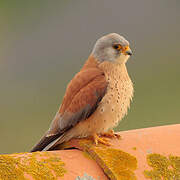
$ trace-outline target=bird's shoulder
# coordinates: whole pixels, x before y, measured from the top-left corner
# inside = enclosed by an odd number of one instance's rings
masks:
[[[65,94],[61,105],[59,111],[61,114],[65,112],[72,102],[74,100],[78,100],[79,102],[81,97],[81,101],[83,100],[82,97],[85,97],[85,93],[86,95],[86,101],[90,101],[89,96],[91,99],[93,94],[94,96],[95,92],[97,96],[97,93],[102,94],[102,92],[107,86],[107,82],[103,71],[99,68],[97,63],[93,60],[92,59],[88,59],[88,60],[83,67],[74,77],[67,86]]]

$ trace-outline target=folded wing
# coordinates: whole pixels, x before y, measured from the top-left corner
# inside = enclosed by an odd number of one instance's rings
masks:
[[[105,78],[104,74],[99,68],[95,67],[91,68],[84,69],[77,74],[76,75],[71,81],[68,86],[66,90],[66,92],[59,110],[56,115],[51,125],[49,130],[36,146],[32,149],[32,151],[36,151],[45,149],[47,150],[51,148],[56,142],[56,140],[60,138],[63,134],[75,126],[77,123],[86,119],[95,111],[99,103],[103,97],[106,91],[107,86],[107,82]]]

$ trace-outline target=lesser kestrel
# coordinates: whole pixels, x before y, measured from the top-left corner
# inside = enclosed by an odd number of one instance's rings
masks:
[[[30,152],[46,150],[52,150],[57,145],[67,141],[73,138],[77,138],[92,137],[96,144],[101,143],[108,145],[110,144],[101,137],[101,135],[114,136],[113,131],[109,131],[118,124],[118,122],[126,115],[131,100],[133,96],[133,85],[126,68],[126,62],[132,54],[132,52],[129,46],[129,42],[123,37],[115,33],[106,35],[97,40],[91,54],[80,71],[73,78],[68,85],[61,105],[52,122],[49,129],[39,142]]]

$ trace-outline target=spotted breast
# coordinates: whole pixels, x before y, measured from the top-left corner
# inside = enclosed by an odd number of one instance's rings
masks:
[[[106,63],[101,64],[100,67],[104,71],[108,84],[107,92],[103,99],[102,100],[97,110],[97,113],[101,114],[100,116],[101,122],[100,122],[102,127],[98,130],[101,131],[106,131],[110,128],[112,128],[118,125],[118,123],[126,114],[133,96],[133,84],[128,74],[126,67],[126,66],[123,62],[122,64],[114,62],[115,63],[104,62]]]
[[[105,132],[114,127],[117,126],[118,122],[121,121],[124,116],[125,116],[130,105],[131,100],[133,96],[133,85],[127,71],[126,66],[124,63],[122,64],[114,62],[114,63],[106,61],[106,62],[99,64],[99,68],[102,69],[105,74],[106,79],[108,82],[107,92],[99,104],[95,112],[86,120],[81,122],[75,127],[76,129],[76,137],[84,137],[89,136],[95,133],[101,133]],[[73,131],[72,134],[74,134]]]

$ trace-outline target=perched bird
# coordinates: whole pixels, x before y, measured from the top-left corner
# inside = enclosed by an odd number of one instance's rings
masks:
[[[124,117],[127,112],[131,100],[133,96],[133,85],[126,68],[126,62],[132,54],[132,52],[129,46],[129,42],[123,37],[115,33],[110,34],[106,35],[97,40],[91,53],[88,59],[80,71],[74,77],[67,86],[66,92],[59,110],[56,114],[51,124],[49,129],[41,139],[40,142],[35,145],[31,152],[40,151],[53,150],[54,147],[73,138],[79,138],[90,137],[94,140],[95,144],[102,143],[109,146],[108,140],[100,136],[115,137],[116,135],[111,129],[116,126],[120,120]]]

